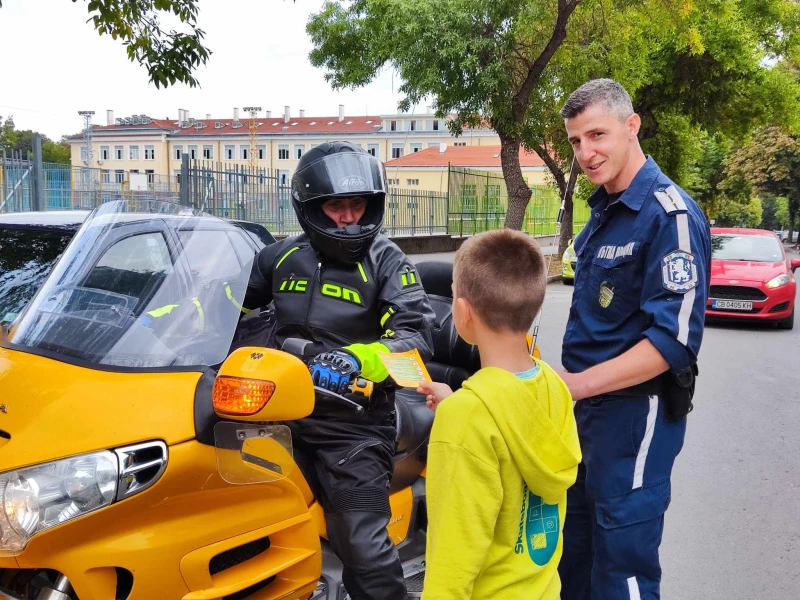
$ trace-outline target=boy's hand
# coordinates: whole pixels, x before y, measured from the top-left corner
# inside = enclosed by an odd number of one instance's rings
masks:
[[[444,399],[450,396],[455,392],[446,384],[433,382],[422,382],[416,392],[426,395],[426,404],[429,409],[435,411],[439,403]]]

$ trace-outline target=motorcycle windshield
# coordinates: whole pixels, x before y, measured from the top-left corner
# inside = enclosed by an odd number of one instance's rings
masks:
[[[191,209],[155,200],[132,200],[106,203],[91,213],[9,336],[9,342],[19,348],[42,352],[60,360],[137,369],[213,366],[225,361],[239,320],[250,271],[257,249],[248,236],[233,224]]]

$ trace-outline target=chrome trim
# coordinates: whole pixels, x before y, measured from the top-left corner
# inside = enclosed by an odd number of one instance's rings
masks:
[[[119,461],[118,487],[115,501],[119,501],[145,490],[154,484],[163,474],[166,468],[168,460],[168,447],[163,441],[152,441],[114,449]],[[161,452],[157,459],[140,459],[138,455],[144,451],[151,451],[155,449]],[[140,481],[136,475],[158,466],[157,472],[146,481]]]
[[[9,591],[1,586],[0,587],[0,594],[5,597],[6,597],[10,600],[28,600],[21,596],[20,596],[13,592]]]

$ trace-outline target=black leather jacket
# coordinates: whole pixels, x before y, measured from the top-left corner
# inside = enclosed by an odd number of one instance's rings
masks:
[[[271,245],[261,250],[255,261],[243,305],[248,309],[266,306],[273,300],[276,320],[275,345],[279,349],[286,338],[297,337],[312,341],[316,354],[354,343],[381,342],[395,353],[417,348],[425,362],[431,358],[434,314],[413,264],[397,246],[383,235],[377,236],[362,262],[352,265],[331,262],[317,253],[305,233]]]

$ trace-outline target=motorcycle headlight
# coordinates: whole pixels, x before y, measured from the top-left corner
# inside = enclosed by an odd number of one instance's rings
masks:
[[[118,479],[118,461],[116,455],[108,451],[95,453],[64,459],[0,474],[0,552],[17,552],[22,551],[33,536],[45,530],[111,504],[115,497]]]
[[[766,283],[766,287],[772,289],[776,288],[781,287],[788,284],[791,280],[790,276],[784,273],[772,279]]]

